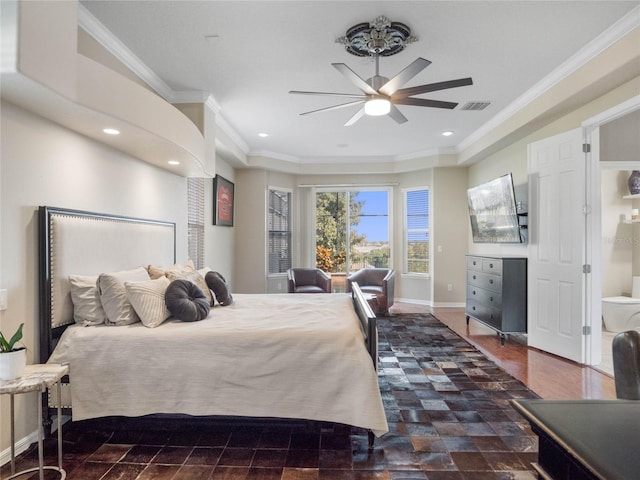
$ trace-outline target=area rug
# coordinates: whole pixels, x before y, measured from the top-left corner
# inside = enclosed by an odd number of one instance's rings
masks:
[[[537,439],[526,422],[508,403],[513,398],[537,398],[524,385],[491,362],[478,350],[430,314],[394,314],[379,317],[379,381],[391,431],[376,440],[374,451],[367,449],[367,433],[361,429],[337,425],[306,426],[302,425],[249,423],[229,424],[195,418],[188,420],[161,420],[111,418],[69,423],[63,427],[64,465],[68,473],[67,479],[95,480],[257,480],[535,480],[531,463],[537,459]],[[37,450],[33,448],[19,458],[19,469],[37,464]],[[56,464],[55,439],[47,439],[47,463]],[[6,478],[9,468],[4,465],[0,477]]]

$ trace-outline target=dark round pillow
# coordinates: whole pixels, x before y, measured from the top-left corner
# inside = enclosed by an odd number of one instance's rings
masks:
[[[199,287],[194,283],[190,281],[182,279],[177,279],[170,283],[165,292],[165,303],[169,311],[173,317],[180,320],[189,322],[198,321],[206,318],[209,313],[210,309],[209,301]]]
[[[218,301],[221,306],[227,306],[233,304],[233,298],[228,284],[225,279],[220,273],[213,271],[208,271],[205,276],[205,280],[208,286],[213,292],[217,301]]]

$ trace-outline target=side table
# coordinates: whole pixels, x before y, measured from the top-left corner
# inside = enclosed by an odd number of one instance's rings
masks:
[[[58,466],[43,466],[43,449],[42,401],[39,395],[37,399],[38,411],[38,444],[39,466],[15,473],[15,436],[14,413],[14,395],[35,391],[44,392],[55,383],[59,384],[61,380],[69,371],[68,365],[50,364],[27,365],[23,375],[17,379],[6,381],[0,381],[0,394],[10,394],[11,426],[11,475],[6,479],[9,480],[28,473],[39,471],[39,479],[44,480],[44,470],[53,470],[60,473],[60,480],[66,479],[66,473],[62,466],[62,434],[61,411],[61,388],[58,384],[58,400],[57,423],[58,433],[57,437],[58,445]]]

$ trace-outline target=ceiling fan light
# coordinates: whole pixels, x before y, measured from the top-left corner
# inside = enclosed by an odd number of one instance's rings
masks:
[[[391,105],[389,100],[381,98],[374,98],[366,101],[364,108],[367,115],[374,116],[379,116],[389,114]]]

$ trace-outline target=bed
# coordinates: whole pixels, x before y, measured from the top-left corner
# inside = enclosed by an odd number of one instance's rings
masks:
[[[369,441],[389,431],[377,379],[377,337],[376,318],[358,287],[350,294],[233,294],[233,304],[226,306],[214,305],[205,319],[197,322],[184,322],[171,318],[155,328],[149,328],[140,322],[122,326],[85,326],[74,322],[74,304],[71,300],[69,276],[94,275],[148,265],[168,266],[176,263],[176,225],[171,223],[49,207],[39,208],[40,292],[40,362],[69,363],[70,373],[62,387],[63,407],[76,420],[112,416],[181,415],[215,417],[291,419],[344,424],[368,430]],[[55,407],[56,391],[43,399],[47,418]]]

